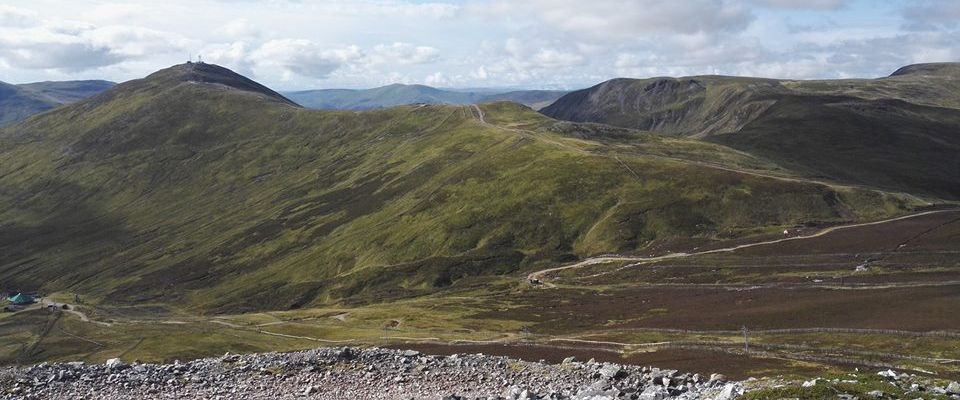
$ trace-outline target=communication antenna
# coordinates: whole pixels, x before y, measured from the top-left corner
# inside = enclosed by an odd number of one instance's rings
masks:
[[[198,56],[198,63],[202,64],[203,62],[202,58],[202,54],[201,54],[199,55]]]

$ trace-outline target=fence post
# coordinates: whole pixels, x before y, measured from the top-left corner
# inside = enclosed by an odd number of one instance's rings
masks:
[[[742,328],[744,339],[745,352],[749,354],[749,341],[748,330],[745,324]]]

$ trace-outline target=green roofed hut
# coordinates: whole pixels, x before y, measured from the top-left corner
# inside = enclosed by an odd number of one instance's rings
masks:
[[[15,295],[8,298],[8,300],[14,305],[27,305],[32,304],[37,301],[31,296],[21,293]]]

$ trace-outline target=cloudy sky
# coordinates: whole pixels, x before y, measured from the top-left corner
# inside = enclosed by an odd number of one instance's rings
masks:
[[[203,60],[224,65],[280,90],[339,87],[360,88],[398,82],[450,87],[578,88],[619,76],[635,77],[722,74],[793,78],[878,77],[909,63],[960,60],[960,0],[361,0],[164,0],[160,1],[32,0],[0,0],[0,80],[15,83],[44,80],[87,79],[129,80],[202,54]]]

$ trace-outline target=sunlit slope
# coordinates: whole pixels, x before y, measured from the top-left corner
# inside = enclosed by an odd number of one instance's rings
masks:
[[[767,161],[709,143],[659,137],[627,130],[554,121],[516,104],[496,103],[476,109],[466,106],[411,106],[359,113],[304,110],[271,90],[224,69],[206,64],[177,66],[0,131],[0,281],[5,287],[75,292],[113,303],[162,302],[208,311],[282,309],[345,299],[377,301],[439,290],[471,276],[509,273],[601,253],[639,250],[655,239],[733,237],[773,231],[797,224],[871,218],[900,212],[911,205],[894,196],[864,190],[777,179],[737,172],[741,169],[784,173]]]

